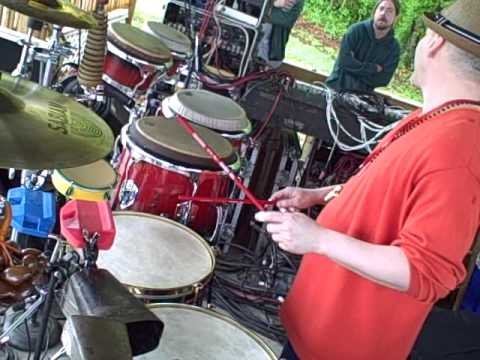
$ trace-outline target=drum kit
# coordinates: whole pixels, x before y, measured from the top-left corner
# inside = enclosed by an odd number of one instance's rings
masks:
[[[113,216],[117,233],[112,249],[98,253],[97,265],[111,272],[136,298],[150,304],[149,308],[165,323],[166,332],[159,349],[140,358],[149,359],[190,358],[213,359],[275,359],[274,355],[256,335],[226,317],[201,307],[202,297],[215,268],[215,253],[212,249],[224,218],[225,205],[200,199],[225,199],[229,197],[242,170],[239,153],[251,133],[251,124],[242,108],[231,99],[205,90],[185,89],[163,99],[155,117],[149,115],[147,96],[162,77],[169,76],[192,55],[190,38],[162,23],[148,22],[148,32],[123,23],[112,23],[106,31],[104,1],[99,0],[94,16],[63,0],[0,0],[0,4],[24,14],[52,24],[90,30],[78,76],[78,82],[90,99],[97,94],[99,80],[114,88],[130,101],[130,118],[116,138],[104,120],[81,101],[49,89],[54,87],[50,68],[39,85],[27,80],[26,70],[15,76],[0,72],[0,167],[28,170],[27,175],[47,172],[49,183],[65,200],[99,202],[107,202],[114,211]],[[50,259],[39,251],[19,248],[1,238],[0,243],[0,304],[24,300],[41,287],[46,287],[46,280],[36,287],[40,277],[58,258],[57,251]],[[25,318],[38,309],[45,300],[45,291],[33,304]],[[23,322],[17,321],[0,335],[0,341]],[[30,177],[21,186],[41,191]],[[60,245],[65,243],[61,236],[52,236]],[[0,201],[0,210],[8,208],[8,203]],[[188,133],[181,123],[189,120]],[[8,228],[10,221],[6,216],[3,224]],[[110,164],[105,160],[113,150]]]

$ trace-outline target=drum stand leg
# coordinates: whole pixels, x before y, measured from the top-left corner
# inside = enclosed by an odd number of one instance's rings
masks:
[[[33,49],[31,49],[32,43],[33,31],[40,31],[43,26],[43,22],[39,20],[28,17],[28,30],[26,40],[22,40],[23,46],[20,60],[16,68],[12,73],[12,76],[16,77],[20,77],[26,79],[30,79],[32,70],[33,56]]]

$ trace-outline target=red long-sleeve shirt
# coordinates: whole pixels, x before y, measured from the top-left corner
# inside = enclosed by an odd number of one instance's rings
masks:
[[[463,280],[466,273],[462,260],[470,248],[480,221],[480,112],[472,108],[457,108],[447,112],[437,109],[435,115],[392,143],[372,162],[345,185],[339,197],[329,203],[316,221],[323,226],[373,244],[398,246],[403,250],[409,261],[411,273],[410,288],[404,293],[372,282],[321,256],[314,254],[305,255],[296,278],[282,310],[282,319],[293,347],[302,360],[405,360],[433,303],[445,296]],[[416,111],[384,139],[386,144],[405,123],[417,119],[420,113]]]

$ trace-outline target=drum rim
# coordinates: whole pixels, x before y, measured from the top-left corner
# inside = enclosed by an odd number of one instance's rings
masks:
[[[158,38],[140,29],[129,24],[125,24],[117,22],[108,25],[107,37],[107,41],[112,43],[120,50],[126,53],[132,57],[146,62],[150,62],[156,65],[165,65],[172,62],[172,54],[169,48]],[[160,43],[169,53],[162,53],[139,47],[138,44],[132,44],[118,34],[115,30],[115,26],[122,26],[127,25],[132,28],[134,28],[145,33],[147,37],[151,37]]]
[[[115,216],[116,214],[128,216],[140,216],[138,217],[157,219],[172,224],[177,225],[187,232],[192,234],[195,239],[196,237],[208,253],[211,264],[209,273],[193,283],[186,285],[170,288],[154,288],[125,283],[119,280],[123,285],[130,289],[135,289],[142,293],[149,293],[145,295],[155,296],[157,293],[159,297],[177,290],[192,289],[190,292],[183,292],[179,295],[187,296],[193,293],[197,284],[205,285],[212,276],[216,265],[216,260],[214,252],[205,239],[204,239],[197,233],[188,227],[180,223],[166,217],[152,214],[126,210],[117,211],[111,211],[115,222]],[[143,295],[134,294],[141,298]]]
[[[172,53],[172,55],[176,54],[186,58],[192,55],[192,49],[191,51],[192,44],[190,38],[182,32],[167,24],[157,21],[147,21],[146,26],[149,33],[163,41],[165,45],[169,48]],[[162,35],[156,32],[152,26],[157,24],[162,25],[169,28],[169,30],[172,30],[184,37],[184,42],[180,42]],[[181,50],[172,48],[169,43],[172,43],[180,46],[183,48]]]
[[[245,110],[237,103],[230,98],[218,94],[204,89],[180,89],[172,95],[166,98],[166,103],[169,108],[174,114],[179,115],[194,123],[208,128],[217,130],[219,132],[223,131],[228,132],[242,132],[248,135],[251,131],[252,127],[251,121],[249,120]],[[231,117],[228,119],[224,119],[217,117],[212,117],[208,118],[215,124],[207,124],[202,120],[197,119],[202,118],[206,116],[195,109],[188,108],[180,101],[179,96],[186,92],[197,93],[224,99],[238,109],[241,114],[239,117]],[[190,114],[180,113],[180,109],[187,109]]]
[[[216,318],[225,321],[230,324],[238,328],[251,337],[267,354],[272,360],[276,360],[277,357],[271,348],[267,344],[262,338],[242,324],[236,321],[228,316],[215,311],[194,305],[191,305],[179,303],[154,303],[152,304],[147,304],[147,308],[151,309],[160,308],[176,308],[184,310],[191,310],[199,312],[204,314],[211,315]]]
[[[118,179],[118,175],[114,168],[110,164],[107,160],[101,159],[101,163],[102,162],[109,164],[109,168],[112,172],[114,176],[112,183],[106,186],[98,187],[87,187],[81,184],[74,180],[69,178],[64,174],[62,170],[67,170],[65,169],[54,169],[54,170],[51,176],[53,177],[57,177],[56,174],[61,178],[58,180],[62,180],[68,184],[77,186],[76,187],[88,192],[97,192],[100,190],[105,190],[104,192],[110,191],[116,186]]]

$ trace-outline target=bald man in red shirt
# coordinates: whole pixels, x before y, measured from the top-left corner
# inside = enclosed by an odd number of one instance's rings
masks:
[[[413,82],[421,88],[424,98],[423,107],[410,115],[385,137],[363,163],[358,173],[349,180],[323,210],[316,221],[297,211],[323,202],[331,188],[311,189],[286,188],[271,197],[283,211],[258,212],[255,219],[267,223],[267,230],[282,249],[297,254],[304,254],[301,266],[280,314],[290,342],[284,358],[310,360],[405,360],[433,304],[458,286],[467,275],[462,261],[470,248],[480,222],[480,91],[480,0],[459,0],[439,14],[426,14],[424,20],[429,29],[417,47]]]

